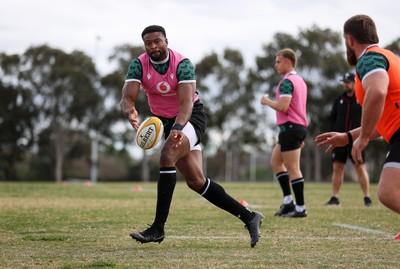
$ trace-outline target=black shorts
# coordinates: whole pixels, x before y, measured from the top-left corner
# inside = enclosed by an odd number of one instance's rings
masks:
[[[306,137],[307,132],[307,128],[305,126],[294,124],[288,122],[278,126],[280,130],[278,137],[278,143],[280,144],[281,148],[281,152],[293,150],[300,148],[302,144]]]
[[[352,162],[354,165],[354,161],[351,154],[352,149],[352,145],[348,145],[344,147],[343,147],[334,148],[331,155],[332,159],[332,162],[337,161],[335,162],[346,163],[348,157]],[[364,164],[366,159],[365,156],[365,151],[362,151],[362,158]]]
[[[206,129],[207,123],[207,119],[206,114],[203,107],[203,103],[199,100],[197,100],[193,105],[192,113],[191,117],[189,121],[193,126],[197,135],[198,139],[198,141],[196,145],[200,143],[202,135],[203,135]],[[164,126],[164,134],[166,139],[168,137],[172,127],[175,122],[176,117],[172,118],[166,118],[158,116],[162,121]]]
[[[395,133],[391,138],[389,144],[390,142],[390,147],[384,163],[384,167],[387,166],[396,167],[400,167],[400,129],[395,132]],[[387,164],[391,163],[390,164],[390,165]]]

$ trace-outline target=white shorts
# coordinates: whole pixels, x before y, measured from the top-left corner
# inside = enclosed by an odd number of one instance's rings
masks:
[[[198,150],[201,151],[201,146],[200,144],[194,145],[198,142],[198,138],[196,134],[195,130],[193,126],[189,121],[185,126],[182,131],[186,136],[189,140],[190,146],[190,151]]]

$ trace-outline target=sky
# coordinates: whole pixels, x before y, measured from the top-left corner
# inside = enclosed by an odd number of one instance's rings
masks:
[[[52,0],[0,0],[0,52],[9,54],[16,53],[23,53],[27,48],[44,44],[66,51],[81,50],[95,59],[100,72],[104,75],[112,69],[107,59],[115,46],[126,44],[142,46],[141,33],[146,26],[154,24],[162,25],[166,30],[170,48],[179,51],[195,63],[199,62],[204,56],[212,52],[222,53],[225,48],[237,49],[242,53],[248,66],[253,65],[255,57],[262,54],[262,46],[272,41],[274,34],[280,32],[295,35],[300,31],[315,25],[323,29],[328,28],[341,33],[344,21],[355,14],[367,14],[375,20],[382,45],[386,45],[400,37],[400,15],[400,0],[306,0],[302,1],[286,0],[151,0],[70,0],[66,1]]]

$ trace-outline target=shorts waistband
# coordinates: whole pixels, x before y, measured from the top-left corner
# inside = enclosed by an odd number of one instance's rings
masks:
[[[289,122],[287,122],[278,126],[280,131],[280,132],[293,131],[303,131],[307,130],[307,127]]]

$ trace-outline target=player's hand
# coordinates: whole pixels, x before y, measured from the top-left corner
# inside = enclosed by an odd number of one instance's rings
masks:
[[[362,157],[362,153],[365,149],[367,146],[369,142],[369,139],[363,139],[360,137],[354,141],[351,154],[352,154],[352,157],[356,165],[358,164],[362,164],[364,161]]]
[[[268,103],[269,95],[267,94],[265,94],[261,97],[260,102],[262,105],[267,105]]]
[[[130,123],[134,129],[135,128],[137,130],[139,126],[138,121],[139,119],[137,110],[134,108],[136,107],[132,107],[129,112],[128,118]]]
[[[179,147],[181,145],[185,135],[184,134],[182,131],[176,130],[171,130],[170,135],[171,138],[174,143],[173,143],[172,147]]]
[[[324,146],[325,145],[329,145],[327,149],[326,148],[325,153],[332,151],[334,148],[346,146],[348,143],[348,138],[346,133],[330,132],[326,133],[325,133],[318,135],[315,139],[315,141],[318,147]]]

